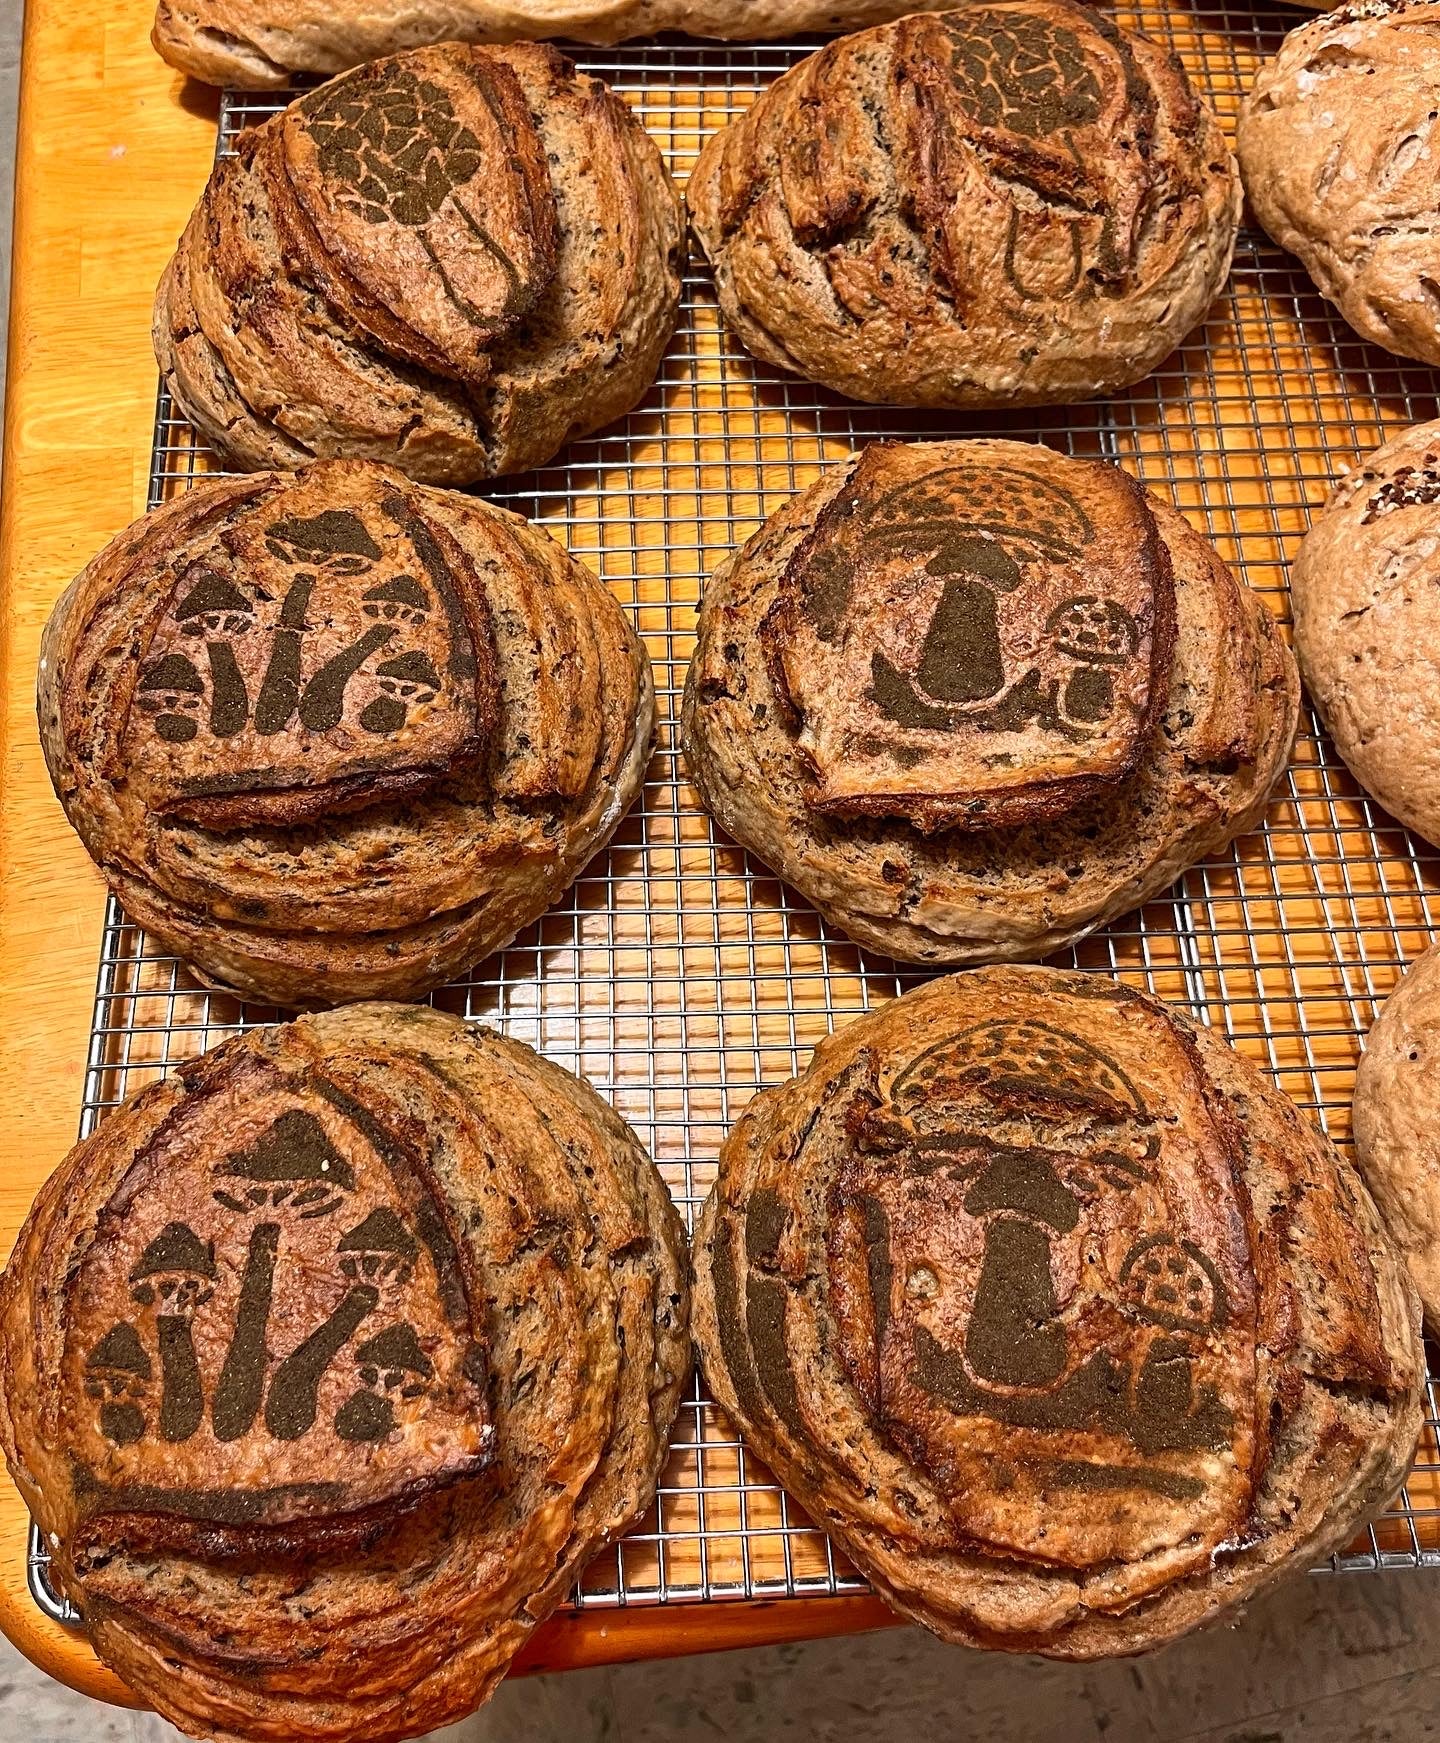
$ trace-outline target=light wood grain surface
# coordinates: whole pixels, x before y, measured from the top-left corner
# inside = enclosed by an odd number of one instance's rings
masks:
[[[55,598],[87,558],[145,507],[156,377],[148,339],[152,289],[207,173],[215,143],[216,95],[179,79],[154,56],[148,42],[149,0],[78,6],[67,0],[28,0],[18,141],[14,269],[0,556],[4,724],[0,824],[0,1092],[5,1110],[0,1196],[0,1249],[7,1253],[36,1189],[74,1140],[84,1074],[103,906],[103,886],[50,792],[33,721],[33,678],[41,628]],[[541,1670],[793,1638],[884,1623],[889,1613],[869,1599],[604,1612],[558,1618],[538,1633],[525,1662]],[[25,1584],[26,1510],[8,1481],[0,1481],[0,1628],[38,1665],[86,1694],[131,1703],[123,1684],[98,1665],[82,1637],[46,1621]]]

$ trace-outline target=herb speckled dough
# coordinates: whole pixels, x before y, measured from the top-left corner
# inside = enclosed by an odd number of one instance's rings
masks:
[[[1440,1334],[1440,1136],[1440,1100],[1436,1100],[1437,1065],[1440,1061],[1440,955],[1434,945],[1411,964],[1385,1002],[1367,1038],[1356,1079],[1353,1116],[1357,1159],[1395,1242],[1407,1262],[1424,1306],[1428,1330]]]
[[[1440,363],[1440,223],[1434,196],[1440,138],[1440,5],[1433,0],[1361,0],[1297,27],[1260,71],[1241,109],[1237,148],[1245,190],[1259,222],[1278,245],[1299,257],[1319,289],[1363,339],[1402,356]]]
[[[1342,757],[1359,784],[1399,820],[1430,842],[1440,841],[1440,671],[1435,650],[1440,646],[1440,602],[1434,580],[1440,541],[1440,422],[1415,426],[1365,459],[1338,484],[1299,547],[1290,573],[1296,649],[1309,694]]]

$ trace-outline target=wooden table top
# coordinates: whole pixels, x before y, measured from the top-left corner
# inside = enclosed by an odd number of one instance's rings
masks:
[[[148,324],[153,287],[206,177],[214,152],[217,94],[184,81],[157,58],[148,41],[152,0],[114,0],[106,6],[75,6],[67,0],[27,0],[17,155],[14,269],[0,540],[0,669],[4,669],[3,775],[0,779],[0,1092],[6,1112],[0,1180],[0,1252],[8,1252],[36,1190],[74,1141],[81,1100],[104,900],[103,884],[51,794],[34,725],[33,678],[41,629],[55,598],[90,555],[145,508],[156,385]],[[524,1661],[529,1669],[551,1669],[802,1637],[884,1624],[890,1613],[871,1598],[845,1598],[604,1611],[558,1616],[538,1632]],[[89,1695],[134,1705],[126,1688],[96,1661],[82,1635],[46,1620],[28,1594],[25,1565],[28,1516],[15,1489],[0,1481],[0,1630],[45,1671]]]

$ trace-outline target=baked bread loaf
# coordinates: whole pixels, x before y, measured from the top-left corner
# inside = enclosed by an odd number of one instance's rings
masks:
[[[299,472],[207,481],[138,522],[99,553],[58,601],[43,637],[38,699],[42,741],[53,784],[70,820],[133,919],[210,984],[284,1007],[420,995],[509,941],[555,899],[611,836],[641,787],[655,717],[650,662],[627,619],[602,584],[541,530],[488,502],[416,486],[388,468],[341,460]]]
[[[212,84],[249,89],[282,88],[294,73],[332,73],[408,46],[454,39],[485,43],[544,37],[606,45],[675,30],[698,37],[733,40],[775,39],[805,32],[856,28],[925,8],[935,0],[725,0],[381,0],[174,0],[158,0],[152,39],[162,58],[184,73]]]
[[[952,13],[913,16],[840,41],[798,64],[704,148],[686,193],[694,229],[712,265],[724,319],[754,355],[861,401],[963,407],[1051,404],[1114,391],[1147,376],[1203,318],[1229,272],[1242,199],[1232,156],[1218,124],[1171,55],[1075,0],[990,0]]]
[[[677,317],[685,234],[679,201],[656,146],[620,99],[550,48],[525,43],[490,51],[452,43],[375,62],[296,99],[286,110],[240,137],[236,155],[217,164],[156,292],[153,337],[159,367],[176,402],[216,451],[239,469],[294,468],[316,457],[362,457],[395,464],[422,482],[459,485],[544,464],[571,438],[593,431],[631,409],[651,387]]]
[[[729,1135],[696,1233],[696,1347],[713,1391],[752,1449],[898,1609],[950,1641],[1074,1659],[1140,1652],[1219,1616],[1277,1578],[1341,1547],[1400,1485],[1422,1425],[1424,1365],[1416,1296],[1358,1175],[1256,1069],[1176,1011],[1100,976],[1006,967],[935,980],[824,1040],[805,1074],[757,1095]]]
[[[1266,609],[1178,514],[1118,469],[1021,442],[871,443],[780,510],[708,583],[685,694],[682,740],[692,779],[720,824],[858,942],[907,961],[954,964],[1042,957],[1147,900],[1192,864],[1257,824],[1291,750],[1298,711],[1298,675]]]
[[[689,1362],[687,1256],[682,1227],[656,1170],[628,1127],[583,1083],[520,1045],[424,1008],[369,1004],[246,1033],[123,1104],[48,1180],[20,1233],[0,1290],[0,1434],[11,1473],[52,1551],[51,1579],[80,1609],[97,1654],[167,1718],[199,1737],[382,1743],[450,1722],[480,1704],[589,1558],[649,1506]]]
[[[1440,147],[1440,59],[1434,50],[1440,10],[1435,0],[1361,0],[1297,27],[1260,71],[1241,109],[1237,145],[1244,186],[1257,220],[1278,246],[1299,257],[1320,292],[1364,339],[1399,355],[1440,364],[1440,236],[1434,221],[1434,151]]]
[[[1433,946],[1412,963],[1386,1001],[1368,1037],[1356,1076],[1353,1116],[1357,1160],[1394,1241],[1407,1263],[1424,1307],[1427,1330],[1440,1336],[1440,1092],[1437,1088],[1437,1064],[1440,1060],[1440,950]]]
[[[1373,454],[1341,480],[1302,541],[1290,570],[1296,648],[1307,689],[1337,749],[1359,784],[1410,829],[1440,844],[1440,680],[1430,650],[1440,644],[1440,599],[1435,595],[1433,555],[1440,532],[1440,421],[1413,427]]]

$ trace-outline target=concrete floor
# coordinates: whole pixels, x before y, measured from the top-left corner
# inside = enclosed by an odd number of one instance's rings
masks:
[[[1440,1737],[1440,1573],[1301,1578],[1252,1607],[1237,1625],[1194,1638],[1148,1659],[1085,1668],[951,1650],[911,1627],[857,1638],[522,1680],[506,1685],[485,1712],[439,1735],[448,1743],[774,1743],[790,1738],[832,1743],[909,1743],[918,1738],[994,1743],[1123,1743],[1147,1738],[1179,1743],[1413,1743]],[[0,1743],[162,1743],[179,1735],[161,1720],[92,1703],[42,1676],[0,1638]],[[8,299],[11,157],[21,0],[0,0],[0,292]],[[0,391],[4,381],[4,323],[0,319]]]

